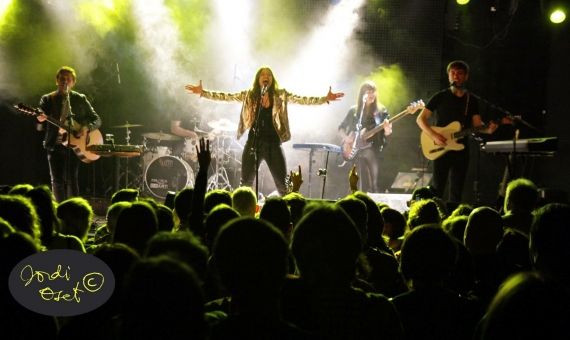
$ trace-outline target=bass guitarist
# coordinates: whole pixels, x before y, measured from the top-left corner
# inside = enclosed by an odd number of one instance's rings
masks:
[[[39,105],[42,112],[35,117],[45,127],[44,148],[46,149],[50,172],[52,190],[58,203],[79,194],[78,177],[79,160],[73,153],[69,147],[65,147],[67,132],[52,124],[45,123],[48,118],[55,119],[59,122],[60,126],[70,127],[74,136],[79,137],[99,128],[101,124],[101,119],[95,111],[85,95],[71,90],[76,83],[76,73],[74,69],[64,65],[56,72],[56,80],[57,90],[42,96]]]
[[[434,144],[443,149],[450,141],[442,134],[436,131],[428,121],[434,114],[435,122],[434,127],[443,127],[455,121],[459,122],[463,128],[479,128],[477,132],[492,134],[499,126],[491,121],[486,128],[479,113],[479,104],[476,98],[472,96],[465,90],[464,85],[469,77],[469,65],[460,59],[449,63],[447,67],[447,74],[450,87],[435,94],[428,102],[417,118],[417,123],[423,132],[432,139]],[[469,150],[467,141],[464,141],[465,149],[447,152],[433,161],[433,175],[430,185],[437,196],[443,198],[448,178],[450,182],[450,190],[449,201],[460,202],[469,162]]]
[[[368,188],[363,189],[370,192],[379,192],[380,158],[381,152],[386,141],[386,137],[392,133],[392,125],[389,121],[389,115],[385,106],[380,103],[377,98],[377,89],[375,83],[371,81],[365,81],[360,87],[357,99],[357,104],[351,108],[338,128],[339,133],[342,139],[343,147],[343,154],[346,159],[356,159],[361,174],[366,174],[368,181]],[[372,137],[367,141],[360,141],[360,135],[363,129],[369,130],[381,124],[384,124],[384,129]],[[345,155],[347,149],[349,155]]]

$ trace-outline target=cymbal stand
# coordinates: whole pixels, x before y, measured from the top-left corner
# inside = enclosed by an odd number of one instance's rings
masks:
[[[224,165],[227,163],[226,158],[225,144],[225,140],[223,135],[219,135],[215,137],[215,160],[214,173],[208,180],[207,190],[218,189],[223,189],[232,190],[227,171]]]

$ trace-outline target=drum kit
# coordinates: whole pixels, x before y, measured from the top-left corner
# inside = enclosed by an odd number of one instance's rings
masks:
[[[192,138],[184,138],[160,131],[143,133],[143,144],[139,147],[142,153],[135,154],[140,157],[137,167],[136,175],[131,175],[131,181],[126,177],[125,184],[129,187],[139,187],[141,191],[163,200],[169,191],[178,191],[185,187],[194,185],[194,167],[197,171],[197,157],[196,146],[199,140]],[[237,125],[226,119],[221,119],[208,122],[211,131],[205,131],[198,129],[194,129],[200,138],[204,137],[209,139],[212,158],[211,168],[213,173],[208,179],[207,190],[218,189],[233,189],[228,174],[230,163],[239,163],[235,154],[244,148],[231,137],[237,129]],[[126,129],[126,144],[130,145],[131,128],[143,127],[141,124],[131,124],[126,121],[126,124],[114,126],[111,128]],[[123,158],[135,156],[134,154],[124,155],[126,154],[107,154]],[[107,141],[112,141],[114,149],[119,146],[114,144],[113,135],[107,135]]]

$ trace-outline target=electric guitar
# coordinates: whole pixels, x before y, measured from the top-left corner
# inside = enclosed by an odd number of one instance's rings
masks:
[[[426,132],[422,131],[420,138],[423,155],[430,160],[434,160],[442,156],[450,150],[455,151],[464,150],[465,145],[456,141],[470,134],[486,129],[486,125],[474,128],[461,129],[461,125],[459,121],[454,121],[443,127],[432,126],[433,130],[445,137],[447,141],[445,146],[438,145]]]
[[[63,136],[63,140],[62,145],[71,148],[78,158],[85,163],[90,163],[100,158],[100,156],[92,152],[86,150],[89,145],[99,145],[103,144],[103,138],[101,133],[99,130],[95,130],[88,132],[82,127],[77,128],[69,134],[69,144],[67,135],[69,131],[57,120],[47,115],[47,120],[46,121],[59,128]],[[27,115],[33,116],[35,117],[44,113],[39,109],[30,107],[20,103],[14,106],[17,110]]]
[[[342,148],[342,153],[343,157],[346,161],[351,160],[356,156],[359,150],[366,148],[371,144],[371,139],[378,133],[385,129],[383,124],[382,124],[368,130],[366,128],[358,129],[350,133],[348,137],[343,141]],[[408,114],[413,114],[426,106],[421,98],[420,100],[413,102],[404,110],[388,120],[390,124],[402,118]]]

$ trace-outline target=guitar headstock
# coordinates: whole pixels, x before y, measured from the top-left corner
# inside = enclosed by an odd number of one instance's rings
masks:
[[[409,114],[413,114],[419,110],[425,108],[425,104],[422,99],[415,101],[410,103],[410,104],[406,109],[406,110]]]
[[[21,112],[25,114],[34,116],[38,115],[42,113],[39,109],[30,107],[22,103],[17,103],[19,104],[14,105],[14,108]]]

